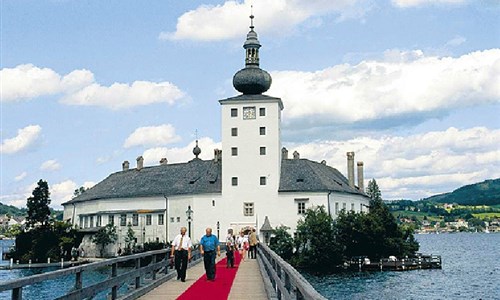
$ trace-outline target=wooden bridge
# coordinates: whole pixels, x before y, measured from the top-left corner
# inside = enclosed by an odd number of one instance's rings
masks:
[[[192,299],[184,294],[196,284],[203,283],[203,276],[204,272],[201,255],[197,251],[193,251],[193,258],[188,269],[186,282],[176,281],[176,271],[169,268],[169,250],[165,249],[110,259],[102,261],[22,278],[11,281],[0,283],[0,292],[11,291],[11,299],[23,299],[23,288],[45,281],[70,276],[74,279],[74,284],[62,295],[58,295],[50,299],[188,299]],[[210,282],[203,290],[206,295],[205,299],[326,299],[317,292],[296,270],[283,260],[265,245],[259,244],[257,251],[257,259],[247,259],[237,266],[236,276],[226,278],[217,276],[215,282]],[[88,284],[88,280],[84,280],[85,273],[97,270],[107,269],[110,275],[99,283]],[[222,289],[229,289],[225,297],[211,298],[210,295]]]

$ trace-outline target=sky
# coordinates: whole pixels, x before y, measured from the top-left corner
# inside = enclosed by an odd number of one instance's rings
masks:
[[[23,207],[39,179],[48,180],[53,207],[59,209],[79,186],[90,187],[121,169],[122,162],[128,160],[134,168],[137,157],[143,155],[146,166],[156,165],[163,156],[171,163],[185,162],[193,158],[192,150],[198,137],[202,159],[213,159],[213,149],[221,147],[220,99],[237,95],[232,85],[232,75],[245,66],[243,44],[246,37],[252,4],[255,29],[261,42],[260,65],[272,75],[273,83],[267,95],[282,98],[284,105],[282,120],[282,143],[290,152],[299,151],[301,158],[326,162],[346,175],[346,152],[355,151],[355,161],[364,161],[366,182],[373,177],[377,180],[384,199],[419,199],[432,195],[451,191],[461,186],[500,177],[500,0],[330,0],[150,1],[2,0],[0,4],[1,14],[0,82],[1,86],[1,146],[0,203]]]

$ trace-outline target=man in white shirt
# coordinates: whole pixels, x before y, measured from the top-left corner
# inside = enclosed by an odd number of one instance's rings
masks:
[[[192,243],[190,237],[186,233],[186,228],[182,227],[179,235],[177,235],[173,241],[171,248],[171,257],[175,257],[175,266],[177,273],[177,280],[181,279],[182,282],[185,282],[187,266],[188,261],[191,259],[191,253]]]

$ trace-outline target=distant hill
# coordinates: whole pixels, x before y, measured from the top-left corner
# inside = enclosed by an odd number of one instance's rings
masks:
[[[456,203],[462,205],[495,205],[500,204],[500,178],[496,179],[486,180],[482,182],[464,186],[457,189],[452,192],[436,195],[421,200],[427,200],[439,203]]]
[[[20,208],[22,209],[9,205],[5,205],[1,203],[0,204],[0,215],[9,214],[7,215],[14,216],[25,216],[27,211],[26,208]]]

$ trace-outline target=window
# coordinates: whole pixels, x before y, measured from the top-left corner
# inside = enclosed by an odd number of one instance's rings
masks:
[[[238,116],[238,112],[237,108],[231,108],[231,117],[236,117]]]
[[[306,205],[305,201],[299,201],[298,203],[297,201],[298,213],[299,214],[305,214],[306,210],[305,203]]]
[[[94,217],[92,216],[90,216],[90,226],[91,228],[94,227]]]
[[[345,212],[347,208],[347,206],[345,202],[344,201],[342,208]]]
[[[126,214],[121,214],[120,217],[120,226],[124,226],[128,225],[126,223]]]
[[[231,136],[238,136],[238,128],[231,128]]]
[[[138,226],[138,214],[133,214],[132,219],[132,226]]]
[[[98,215],[96,218],[96,227],[101,227],[102,218],[101,215]]]
[[[84,220],[85,220],[84,224],[85,222],[84,227],[87,228],[88,226],[88,215],[87,217],[86,215]]]
[[[261,186],[266,185],[267,181],[267,178],[265,176],[261,176],[260,179],[260,184]]]
[[[164,223],[164,215],[162,214],[158,214],[158,225],[163,225]]]
[[[338,216],[339,212],[339,204],[337,201],[335,204],[335,214],[337,214]]]
[[[359,211],[362,212],[363,210],[363,205],[364,204],[360,203],[360,207]]]
[[[212,200],[212,206],[215,207],[216,205],[216,204],[215,200]]]
[[[146,225],[151,225],[152,223],[152,216],[153,215],[149,214],[147,215],[146,216]]]
[[[80,228],[83,228],[84,226],[84,217],[82,216],[80,216]]]
[[[231,150],[231,155],[233,156],[237,156],[238,154],[238,148],[236,147],[232,147]]]
[[[260,134],[261,135],[266,135],[266,127],[261,127],[259,128]]]
[[[260,155],[266,155],[266,147],[260,147]]]
[[[175,218],[173,217],[171,217],[170,220],[171,223],[174,223],[175,222]]]
[[[351,203],[351,211],[355,211],[355,204],[353,203]]]
[[[108,224],[113,225],[114,225],[114,216],[115,215],[111,214],[109,215],[108,216]]]
[[[246,202],[248,203],[244,203],[244,216],[253,216],[254,214],[254,203],[250,203]]]
[[[259,116],[265,116],[266,114],[266,110],[263,106],[262,108],[259,108]]]
[[[177,217],[177,222],[179,223],[181,219],[180,217]]]
[[[237,186],[238,184],[238,177],[232,177],[231,180],[232,186]]]

